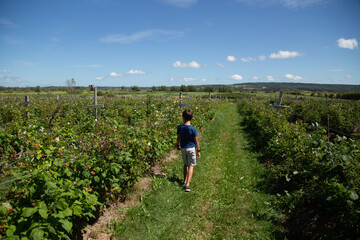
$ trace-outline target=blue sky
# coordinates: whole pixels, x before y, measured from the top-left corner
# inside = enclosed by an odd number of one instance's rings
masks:
[[[360,84],[360,1],[356,0],[61,0],[0,0],[0,86],[66,86],[66,80],[74,78],[78,87],[93,84],[99,86],[141,86],[219,84],[228,84],[250,82],[291,82],[345,84]]]

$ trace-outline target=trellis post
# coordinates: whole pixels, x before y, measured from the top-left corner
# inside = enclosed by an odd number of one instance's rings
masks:
[[[283,98],[283,93],[284,92],[280,91],[278,103],[279,106],[281,106]]]
[[[97,105],[97,87],[93,85],[89,85],[90,91],[94,91],[94,105],[92,106],[87,106],[87,108],[94,108],[94,113],[95,121],[97,121],[97,109],[100,108],[104,108],[104,105],[103,104],[99,105]]]
[[[289,108],[289,106],[285,106],[281,105],[282,103],[283,96],[283,92],[281,90],[280,92],[278,102],[278,104],[270,105],[268,106],[271,108],[276,109],[277,113],[279,113],[279,110],[287,108]],[[276,99],[276,96],[275,97]]]
[[[19,104],[22,105],[26,106],[30,104],[30,100],[29,95],[26,95],[25,98],[25,102]]]

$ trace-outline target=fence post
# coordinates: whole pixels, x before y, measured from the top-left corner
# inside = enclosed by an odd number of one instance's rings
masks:
[[[281,106],[283,97],[283,93],[281,90],[280,93],[279,98],[278,105]]]
[[[26,106],[30,104],[30,100],[29,95],[26,95],[25,98],[25,102],[19,104],[22,105]]]
[[[104,105],[97,105],[97,87],[96,87],[93,85],[89,85],[90,91],[94,91],[94,105],[92,106],[87,106],[87,108],[94,108],[94,113],[95,121],[97,121],[97,108],[104,108]]]

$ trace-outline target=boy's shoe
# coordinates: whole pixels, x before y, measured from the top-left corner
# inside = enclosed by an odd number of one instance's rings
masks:
[[[186,185],[185,188],[185,192],[190,192],[190,187]]]

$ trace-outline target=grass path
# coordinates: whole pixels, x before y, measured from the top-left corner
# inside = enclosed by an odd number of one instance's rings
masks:
[[[201,144],[202,155],[194,169],[194,174],[191,184],[191,193],[184,192],[181,186],[182,172],[182,162],[180,156],[175,162],[171,163],[167,167],[169,173],[167,178],[154,178],[152,184],[152,191],[144,195],[139,206],[129,210],[126,217],[115,225],[116,231],[114,235],[119,239],[275,239],[276,225],[274,224],[277,214],[271,207],[271,197],[258,190],[257,186],[261,180],[260,177],[264,167],[256,161],[257,155],[249,150],[247,141],[239,124],[240,118],[236,110],[236,105],[224,105],[217,113],[213,122],[201,134]]]

